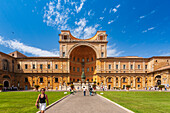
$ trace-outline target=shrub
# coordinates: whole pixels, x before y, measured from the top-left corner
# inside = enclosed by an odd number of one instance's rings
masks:
[[[33,86],[37,89],[41,86],[38,85]]]
[[[166,86],[162,85],[159,85],[159,88],[164,88]]]
[[[0,84],[0,87],[3,87],[3,84]]]
[[[132,86],[130,85],[126,85],[126,88],[130,88]]]

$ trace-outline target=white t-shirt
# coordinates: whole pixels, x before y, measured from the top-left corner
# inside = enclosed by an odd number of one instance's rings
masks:
[[[86,88],[83,88],[83,91],[86,91]]]

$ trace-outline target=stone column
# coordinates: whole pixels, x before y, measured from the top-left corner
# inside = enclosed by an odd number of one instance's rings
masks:
[[[154,75],[151,75],[151,87],[153,87],[154,83],[153,85],[154,82],[154,78],[153,80]]]
[[[128,85],[130,85],[130,76],[128,76]]]
[[[48,90],[48,76],[46,76],[46,86]]]
[[[118,80],[118,85],[120,89],[121,87],[121,77],[119,75]]]
[[[133,77],[133,88],[137,89],[136,88],[136,79],[137,78]]]
[[[113,80],[113,87],[116,87],[116,77],[114,75]]]
[[[145,85],[145,77],[143,75],[142,80],[142,86],[144,90],[146,86]]]
[[[104,77],[104,86],[108,85],[106,83],[106,77]]]
[[[50,77],[51,89],[53,89],[53,76],[50,76]]]
[[[35,85],[38,85],[38,78],[39,77],[35,76]]]

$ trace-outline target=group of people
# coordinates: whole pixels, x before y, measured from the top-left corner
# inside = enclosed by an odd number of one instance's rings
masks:
[[[89,88],[89,92],[90,96],[94,96],[92,95],[96,94],[96,90],[90,86]],[[83,88],[83,92],[84,96],[86,96],[86,92],[87,90],[85,86]]]

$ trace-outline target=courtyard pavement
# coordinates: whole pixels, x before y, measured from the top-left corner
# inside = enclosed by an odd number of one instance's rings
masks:
[[[97,95],[93,96],[89,96],[88,94],[85,96],[84,97],[82,92],[78,92],[74,94],[76,95],[72,95],[63,100],[47,110],[46,113],[126,113],[128,112],[105,99]]]

